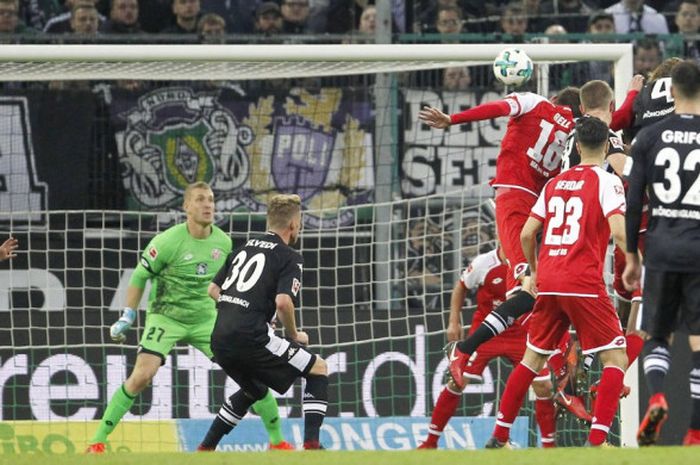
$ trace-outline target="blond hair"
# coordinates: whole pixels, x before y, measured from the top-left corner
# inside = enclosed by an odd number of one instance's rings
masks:
[[[604,110],[608,108],[614,97],[613,92],[608,83],[601,80],[592,80],[583,85],[580,89],[580,96],[581,104],[585,111],[600,109]]]
[[[292,220],[301,210],[301,200],[299,196],[295,194],[277,194],[271,198],[268,205],[267,215],[268,229],[282,229],[287,228]]]
[[[201,189],[212,190],[209,184],[203,181],[197,181],[199,182],[192,183],[187,186],[184,193],[184,201],[187,201],[189,197],[195,189]]]

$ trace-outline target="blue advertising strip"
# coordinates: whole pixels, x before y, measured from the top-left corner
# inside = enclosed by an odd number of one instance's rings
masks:
[[[321,433],[321,443],[329,450],[408,450],[416,448],[427,435],[429,419],[421,417],[334,418],[325,419]],[[440,449],[478,449],[483,447],[494,429],[495,417],[453,417],[443,433],[439,443]],[[224,437],[216,450],[225,451],[266,451],[268,446],[266,433],[260,420],[256,418],[246,418],[228,435]],[[194,451],[211,424],[211,420],[177,419],[178,433],[183,451]],[[303,418],[291,418],[284,420],[282,429],[287,440],[300,449],[303,442]],[[511,432],[511,440],[521,447],[527,446],[528,430],[528,417],[518,417],[514,423]]]

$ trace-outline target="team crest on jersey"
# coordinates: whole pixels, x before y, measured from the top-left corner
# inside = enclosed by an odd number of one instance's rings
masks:
[[[296,297],[300,289],[301,285],[300,281],[298,279],[294,278],[292,284],[291,290],[294,296]]]
[[[203,262],[196,264],[196,274],[201,276],[206,274],[208,269],[208,264],[204,262]]]
[[[151,246],[149,249],[148,254],[154,261],[157,258],[158,252],[155,246]]]
[[[221,250],[217,248],[213,248],[211,252],[211,258],[214,260],[218,260],[221,255]]]

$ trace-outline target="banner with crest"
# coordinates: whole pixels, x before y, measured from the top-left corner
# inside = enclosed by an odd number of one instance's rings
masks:
[[[305,209],[313,213],[306,215],[307,226],[328,227],[352,223],[355,218],[350,214],[340,214],[339,209],[345,206],[366,203],[372,200],[374,181],[374,165],[370,98],[366,91],[353,91],[337,88],[322,88],[312,91],[296,87],[285,91],[247,93],[231,87],[210,88],[174,87],[157,88],[142,92],[114,91],[110,111],[129,209],[165,210],[180,207],[185,187],[191,182],[202,181],[210,183],[215,194],[218,213],[264,210],[268,197],[276,193],[295,193],[300,195]]]

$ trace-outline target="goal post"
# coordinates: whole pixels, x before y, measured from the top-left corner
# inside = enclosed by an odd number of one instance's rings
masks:
[[[149,239],[183,217],[177,213],[183,180],[194,178],[211,182],[217,197],[218,223],[237,243],[264,229],[263,204],[270,192],[291,190],[285,173],[293,164],[277,165],[273,155],[328,157],[323,167],[305,165],[307,180],[323,186],[303,185],[306,222],[300,247],[306,261],[298,325],[311,333],[315,349],[328,359],[332,373],[329,431],[352,433],[333,447],[411,448],[424,430],[447,368],[442,354],[451,288],[469,259],[493,246],[494,215],[489,181],[506,119],[443,132],[416,123],[416,112],[424,103],[456,110],[502,96],[502,88],[483,92],[439,90],[441,83],[407,84],[402,76],[456,66],[479,66],[487,71],[504,44],[339,45],[5,45],[0,48],[0,82],[93,81],[143,80],[154,87],[135,91],[113,90],[109,104],[97,107],[113,145],[85,163],[117,158],[111,166],[128,196],[123,209],[53,207],[52,199],[66,194],[43,177],[51,168],[33,159],[56,157],[70,151],[51,141],[71,119],[89,124],[91,115],[72,114],[62,122],[54,115],[49,124],[60,127],[32,148],[46,130],[42,117],[58,108],[94,110],[95,102],[61,108],[67,99],[36,99],[50,111],[35,115],[31,96],[0,97],[0,173],[9,172],[8,193],[0,191],[0,239],[11,232],[23,243],[19,258],[0,265],[0,389],[6,397],[1,420],[95,421],[133,360],[139,324],[124,347],[111,342],[106,328],[118,317],[128,276]],[[173,352],[157,381],[128,416],[128,423],[160,420],[207,421],[232,385],[194,350],[182,347]],[[631,44],[507,44],[523,48],[537,66],[594,60],[612,63],[616,103],[621,104],[633,71]],[[492,363],[480,383],[469,385],[457,416],[480,422],[493,414],[510,366],[502,361]],[[309,90],[296,83],[293,90],[252,95],[237,91],[211,99],[207,81],[250,82],[328,77],[336,89]],[[482,447],[481,427],[463,420],[446,437],[448,447]],[[283,413],[296,432],[300,392],[294,390],[280,397]],[[638,419],[623,406],[621,440],[629,446]],[[173,154],[166,153],[181,133],[170,136],[176,127],[198,141]],[[537,443],[530,401],[523,435],[525,443]],[[151,444],[143,450],[158,450],[159,432],[146,428],[135,436]],[[344,81],[370,86],[359,98],[342,88]],[[77,177],[85,173],[67,161],[54,169]],[[579,444],[581,425],[567,425],[565,432]],[[184,111],[157,115],[160,101]],[[388,416],[402,417],[407,423],[372,423]],[[294,141],[303,137],[317,145],[294,149]],[[178,441],[200,434],[180,428]],[[174,441],[176,449],[191,450],[191,444]],[[110,172],[103,163],[90,176]],[[335,79],[371,75],[367,81]],[[95,142],[94,129],[83,145]],[[194,80],[205,89],[186,87]],[[399,428],[407,431],[392,443]],[[94,423],[81,428],[91,433]]]

